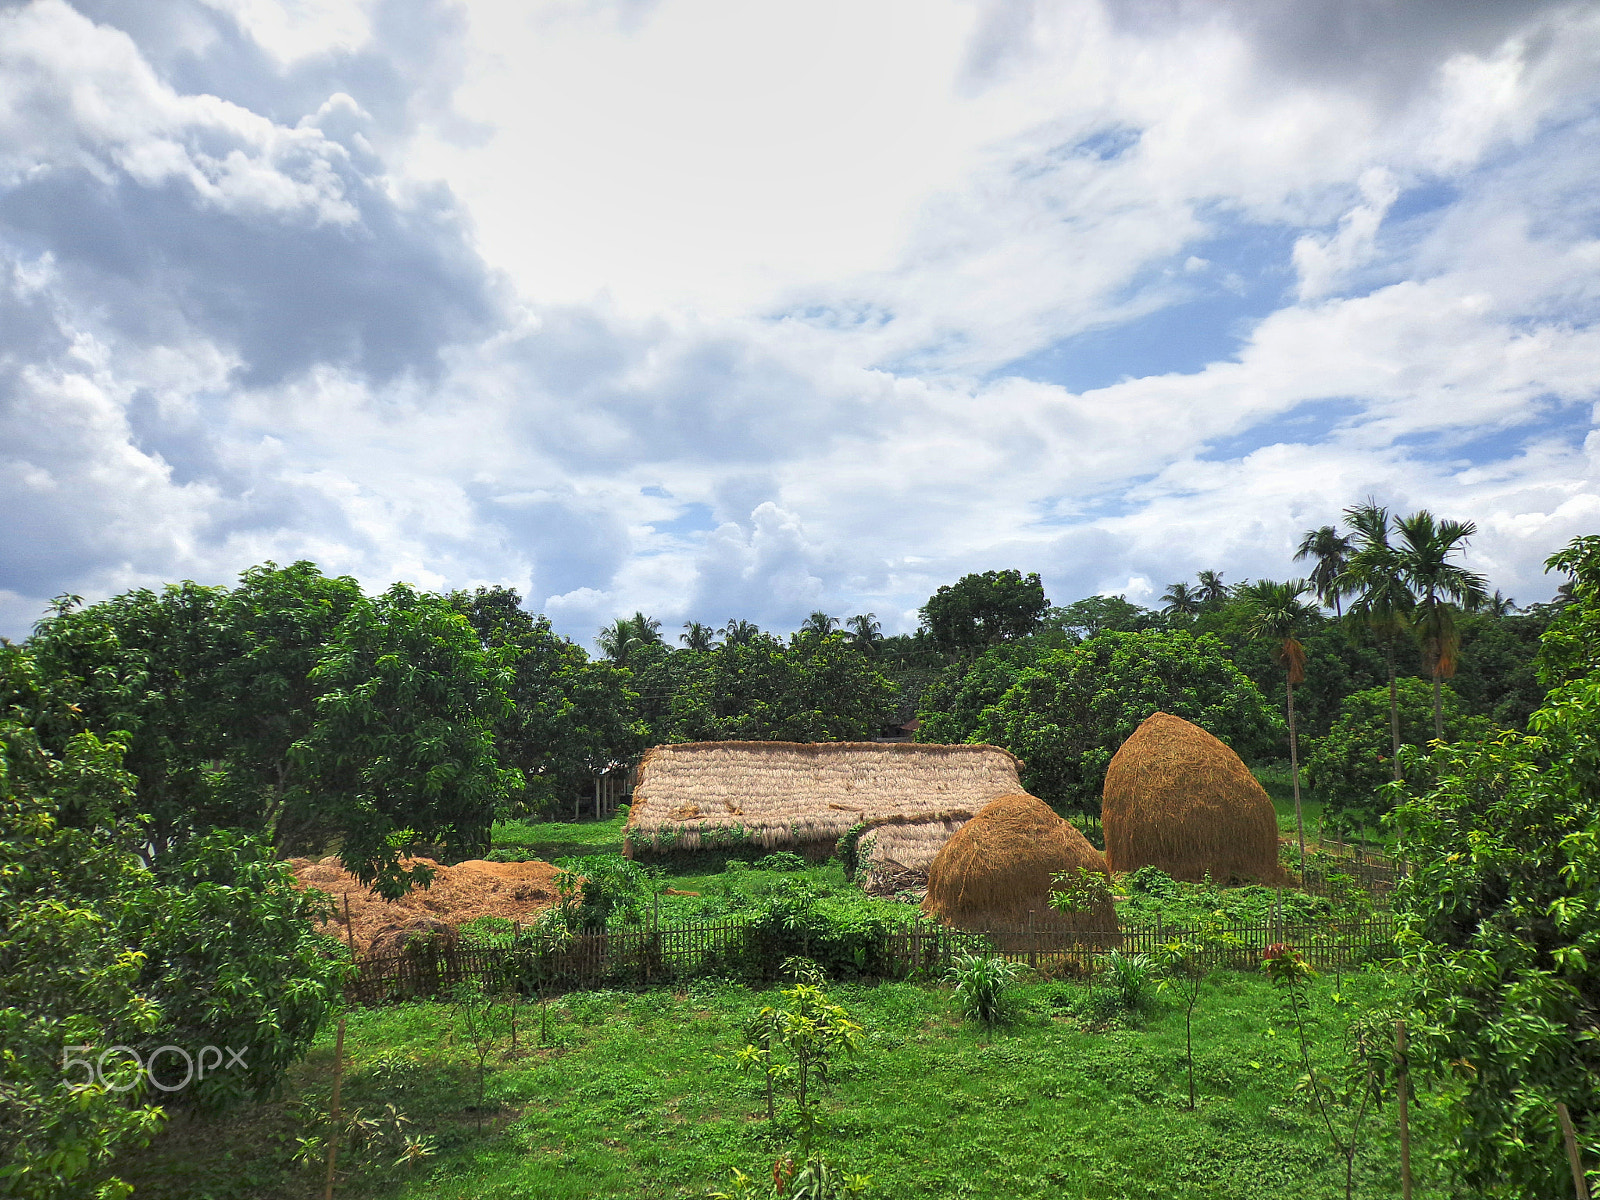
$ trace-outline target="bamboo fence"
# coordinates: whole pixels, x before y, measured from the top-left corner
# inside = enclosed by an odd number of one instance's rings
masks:
[[[794,948],[742,919],[567,936],[532,930],[482,945],[418,941],[401,950],[361,960],[349,990],[352,1001],[365,1004],[448,994],[463,981],[530,994],[675,981],[709,975],[774,974],[782,958]],[[1088,974],[1110,949],[1144,954],[1173,939],[1199,937],[1199,927],[1164,923],[1102,931],[1062,931],[1009,925],[980,932],[955,930],[917,916],[883,934],[866,977],[891,978],[943,975],[956,955],[995,953],[994,945],[1004,942],[1003,958],[1053,972]],[[1293,944],[1317,968],[1351,965],[1382,954],[1395,936],[1393,917],[1384,915],[1343,923],[1290,924],[1274,919],[1207,926],[1207,933],[1227,935],[1230,945],[1207,952],[1212,966],[1247,967],[1259,962],[1261,950],[1275,943]]]

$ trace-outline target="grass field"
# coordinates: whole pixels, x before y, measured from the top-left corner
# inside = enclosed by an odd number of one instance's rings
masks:
[[[956,1017],[949,988],[902,983],[831,989],[865,1028],[865,1051],[835,1071],[826,1090],[820,1147],[843,1167],[873,1176],[873,1196],[1315,1199],[1344,1195],[1342,1172],[1297,1082],[1302,1072],[1286,998],[1257,973],[1220,973],[1206,987],[1194,1018],[1199,1109],[1187,1112],[1183,1013],[1163,997],[1133,1017],[1116,1017],[1106,991],[1070,983],[1036,983],[1015,989],[1017,1019],[992,1032]],[[377,1165],[341,1178],[338,1196],[481,1200],[489,1198],[688,1197],[725,1184],[735,1165],[760,1175],[796,1141],[792,1119],[766,1122],[760,1088],[722,1057],[739,1047],[746,1018],[777,995],[710,982],[681,992],[579,993],[551,1002],[543,1048],[535,1005],[522,1008],[517,1051],[503,1031],[489,1060],[485,1107],[476,1111],[476,1084],[460,1013],[434,1001],[358,1011],[349,1015],[343,1105],[370,1116],[395,1103],[437,1150],[413,1168],[393,1165],[392,1146]],[[293,1166],[297,1105],[326,1106],[331,1081],[332,1031],[291,1074],[286,1098],[218,1123],[179,1120],[151,1149],[124,1164],[143,1195],[182,1200],[259,1200],[321,1193],[320,1166]],[[1328,1066],[1343,1055],[1343,1028],[1354,1005],[1382,999],[1384,977],[1365,973],[1344,979],[1344,998],[1335,1003],[1328,979],[1313,984],[1318,1027],[1315,1053]],[[1393,1105],[1370,1119],[1372,1138],[1357,1160],[1357,1196],[1398,1195]],[[1413,1124],[1423,1188],[1432,1174],[1432,1122],[1424,1111]]]

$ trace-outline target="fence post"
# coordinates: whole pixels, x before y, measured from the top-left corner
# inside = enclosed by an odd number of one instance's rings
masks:
[[[1576,1200],[1590,1200],[1590,1194],[1573,1125],[1567,1105],[1558,1101],[1556,1108],[1574,1184]]]
[[[1408,1077],[1406,1025],[1404,1020],[1396,1020],[1395,1024],[1396,1040],[1397,1084],[1402,1200],[1412,1200],[1412,1181],[1410,1155]]]

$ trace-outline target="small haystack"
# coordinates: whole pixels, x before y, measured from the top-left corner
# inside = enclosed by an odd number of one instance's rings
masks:
[[[928,892],[922,906],[924,912],[954,926],[980,931],[1033,929],[1040,933],[1116,931],[1115,910],[1109,898],[1092,911],[1065,915],[1049,906],[1052,875],[1082,867],[1104,875],[1106,862],[1075,827],[1055,814],[1043,801],[1021,792],[991,801],[945,843],[928,870]],[[995,938],[1002,949],[1012,948],[1007,938]],[[1117,940],[1114,933],[1084,941]],[[1014,949],[1036,948],[1018,942]]]
[[[1208,873],[1215,882],[1244,881],[1275,885],[1286,879],[1278,863],[1278,830],[1276,812],[1266,792],[1234,751],[1197,725],[1158,711],[1144,721],[1115,754],[1105,776],[1102,816],[1108,863],[1112,871],[1125,872],[1150,864],[1178,879],[1200,882]]]

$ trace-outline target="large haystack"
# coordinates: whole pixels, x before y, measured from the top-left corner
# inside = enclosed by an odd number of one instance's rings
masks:
[[[661,745],[647,752],[641,763],[626,832],[626,853],[639,857],[685,851],[749,847],[790,850],[816,859],[828,856],[844,834],[864,826],[861,848],[871,866],[923,871],[950,835],[994,797],[1020,791],[1019,761],[1007,751],[987,745],[924,745],[900,743],[799,743],[732,741]]]
[[[1179,879],[1198,882],[1208,873],[1215,882],[1246,881],[1277,885],[1285,880],[1278,862],[1278,829],[1275,809],[1266,792],[1234,751],[1197,725],[1158,711],[1144,721],[1115,754],[1106,773],[1103,795],[1103,824],[1108,862],[1112,871],[1125,872],[1150,864]]]
[[[954,926],[981,931],[1033,929],[1050,935],[1064,931],[1110,935],[1083,940],[1097,942],[1115,939],[1116,915],[1109,897],[1091,911],[1069,914],[1052,909],[1049,902],[1053,874],[1083,867],[1100,874],[1107,872],[1103,857],[1075,827],[1055,814],[1043,801],[1021,792],[993,800],[947,841],[930,865],[923,911]],[[1001,948],[1036,949],[1013,938],[995,937]]]

